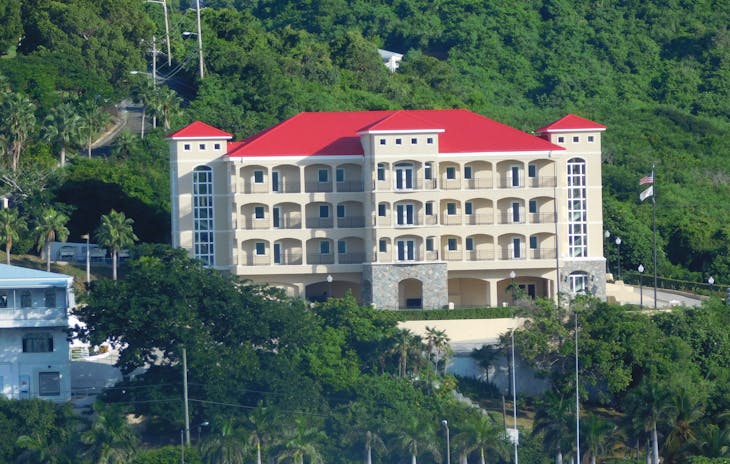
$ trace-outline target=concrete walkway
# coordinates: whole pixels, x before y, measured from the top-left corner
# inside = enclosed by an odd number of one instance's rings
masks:
[[[620,304],[626,304],[641,305],[643,300],[643,306],[647,308],[654,308],[654,290],[653,286],[643,286],[643,287],[628,285],[621,280],[606,284],[606,291],[609,302],[614,302]],[[677,306],[695,307],[701,305],[703,298],[697,295],[677,291],[662,289],[657,289],[656,296],[656,308],[667,308]]]

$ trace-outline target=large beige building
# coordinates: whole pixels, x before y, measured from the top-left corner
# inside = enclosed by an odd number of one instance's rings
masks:
[[[606,127],[571,114],[542,128],[534,136],[465,110],[403,110],[393,111],[302,113],[243,141],[233,142],[232,135],[198,121],[170,135],[173,246],[184,248],[208,265],[259,282],[284,288],[291,295],[314,299],[343,295],[349,290],[364,303],[383,308],[429,308],[500,305],[512,297],[507,287],[513,282],[531,296],[555,298],[559,292],[588,292],[605,298],[605,260],[602,254],[601,136]]]

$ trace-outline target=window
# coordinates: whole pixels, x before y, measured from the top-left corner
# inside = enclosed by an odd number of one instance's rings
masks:
[[[397,261],[415,261],[415,241],[410,239],[403,239],[396,242],[397,248]]]
[[[386,145],[386,139],[384,138],[383,138],[379,139],[380,146],[381,145]]]
[[[45,307],[48,308],[55,308],[56,306],[56,291],[52,289],[45,291]]]
[[[513,238],[512,248],[513,254],[513,259],[517,259],[521,258],[522,254],[521,251],[522,253],[521,247],[522,249],[522,243],[520,238]]]
[[[578,136],[573,136],[572,138],[572,142],[575,143],[579,143],[580,141],[580,137]]]
[[[387,216],[386,215],[386,205],[385,203],[382,203],[378,204],[378,216],[383,217]]]
[[[402,203],[397,205],[396,204],[397,222],[398,225],[415,225],[414,214],[414,205],[409,203]]]
[[[324,240],[320,241],[320,253],[324,255],[326,255],[330,254],[330,242],[327,240]]]
[[[185,151],[189,151],[191,149],[191,145],[189,144],[184,144],[183,147]]]
[[[412,145],[416,145],[418,143],[418,139],[416,138],[411,138],[411,143]]]
[[[457,250],[457,239],[455,238],[448,238],[447,241],[447,247],[449,251],[453,251]]]
[[[452,166],[450,166],[446,168],[446,177],[449,181],[450,180],[456,179],[456,168]]]
[[[537,177],[537,166],[533,164],[528,164],[528,177],[533,178]]]
[[[432,144],[434,143],[434,139],[432,137],[428,137],[427,140],[427,144]]]
[[[254,170],[254,183],[259,184],[260,184],[264,182],[264,172],[260,170],[256,170],[255,172]]]
[[[320,205],[319,208],[319,217],[322,218],[327,218],[330,216],[329,209],[329,205]]]
[[[538,247],[538,237],[534,235],[529,237],[529,243],[530,249],[537,249]]]
[[[325,183],[329,181],[329,171],[326,169],[319,169],[318,172],[318,181],[321,183]]]
[[[519,187],[520,185],[520,170],[519,166],[512,166],[510,170],[511,182],[511,186],[514,187]]]
[[[433,238],[429,237],[430,238],[426,238],[425,245],[426,251],[433,251],[434,249],[434,242]]]
[[[200,145],[199,143],[199,148],[200,150],[204,150],[206,149],[206,145],[201,143]]]
[[[520,221],[520,203],[518,202],[513,202],[512,205],[512,219],[513,223],[519,223]]]
[[[529,200],[528,205],[529,209],[529,213],[537,213],[537,201],[535,200]]]
[[[342,168],[337,168],[336,171],[336,182],[340,182],[340,183],[345,181],[345,170]]]
[[[464,169],[464,179],[472,179],[472,167],[470,166],[465,166]]]
[[[427,202],[425,205],[425,215],[428,216],[432,216],[433,214],[433,202]]]
[[[214,145],[214,149],[216,150],[220,150],[221,146],[219,143],[215,143]]]
[[[587,137],[587,142],[590,143],[594,143],[595,139],[594,136],[590,135],[588,136]]]
[[[281,227],[282,219],[281,214],[281,210],[278,206],[273,208],[273,213],[272,217],[273,221],[273,228],[277,228]]]
[[[382,253],[387,252],[387,240],[383,239],[380,239],[379,242],[379,252],[381,252]]]
[[[256,255],[265,255],[266,251],[266,246],[265,242],[256,242],[255,245],[255,249]]]
[[[565,142],[565,138],[563,136],[559,136],[557,139],[558,143],[563,143]]]
[[[395,140],[395,144],[397,145],[401,145],[402,143],[402,139],[400,138],[396,138]]]
[[[273,254],[273,259],[275,264],[281,264],[282,262],[282,248],[280,243],[274,243]]]
[[[214,207],[213,200],[213,181],[212,177],[213,173],[211,168],[206,166],[199,166],[194,169],[193,175],[193,254],[195,258],[199,259],[206,265],[214,265],[214,242],[213,229],[214,229],[213,216]]]
[[[30,292],[26,290],[21,293],[20,302],[21,300],[21,308],[30,308],[32,305],[32,301],[31,294]]]
[[[574,294],[587,292],[588,286],[588,277],[586,273],[582,272],[575,272],[570,274],[569,278],[570,284],[570,291]]]
[[[22,342],[22,349],[24,353],[36,353],[53,352],[53,338],[51,334],[46,332],[39,332],[37,333],[32,333],[24,335]]]
[[[587,256],[588,245],[587,242],[587,215],[586,164],[584,160],[579,158],[572,158],[567,162],[568,206],[568,246],[569,256],[574,257],[582,257]]]
[[[450,202],[451,203],[447,203],[447,214],[450,215],[456,215],[457,212],[456,203]]]
[[[474,242],[473,238],[469,237],[465,239],[465,247],[467,251],[473,251],[474,249]]]
[[[467,201],[465,204],[465,214],[468,215],[472,215],[473,213],[473,204],[471,201]]]
[[[38,372],[38,394],[43,397],[48,396],[61,396],[61,376],[59,372]]]
[[[344,218],[346,215],[346,210],[345,205],[337,205],[337,217],[340,218]]]
[[[428,180],[431,180],[432,178],[432,164],[431,162],[427,162],[426,164],[425,162],[424,173],[424,178]]]
[[[395,168],[395,186],[396,190],[409,190],[414,188],[414,167],[410,164],[397,164]]]
[[[0,308],[7,308],[8,306],[8,295],[6,292],[2,292],[1,294],[0,292]]]
[[[337,245],[338,254],[346,254],[347,251],[346,242],[345,240],[338,240]]]
[[[377,180],[380,181],[384,181],[385,179],[385,167],[384,163],[378,163],[377,168]]]
[[[264,219],[264,207],[262,206],[256,206],[255,209],[255,218],[258,219]]]

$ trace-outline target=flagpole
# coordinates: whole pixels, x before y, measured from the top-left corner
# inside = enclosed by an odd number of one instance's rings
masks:
[[[654,278],[654,309],[657,310],[657,243],[656,220],[656,189],[654,188],[652,197],[653,213],[653,256]],[[655,174],[655,164],[652,167],[652,177],[654,181],[652,184],[652,187],[656,187]]]

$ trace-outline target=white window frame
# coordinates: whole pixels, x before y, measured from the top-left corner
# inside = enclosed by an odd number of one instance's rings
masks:
[[[200,259],[207,266],[213,266],[215,262],[214,229],[214,197],[213,193],[214,179],[214,174],[212,169],[208,166],[197,166],[193,171],[192,181],[193,185],[192,191],[193,209],[193,255],[196,259]]]

